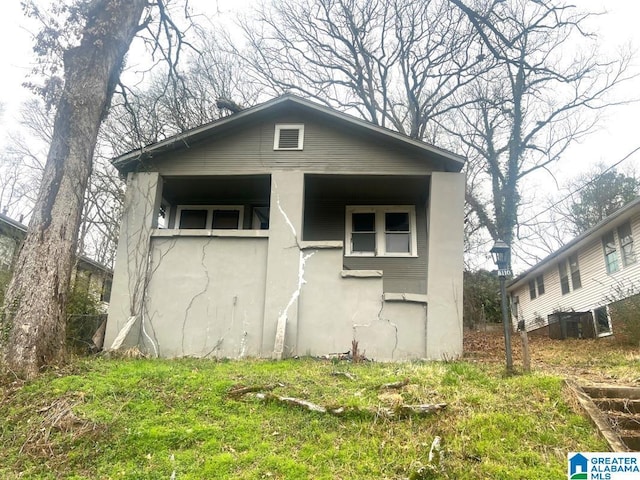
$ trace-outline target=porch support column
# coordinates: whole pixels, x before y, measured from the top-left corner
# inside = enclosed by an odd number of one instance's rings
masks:
[[[430,195],[430,203],[428,207],[428,259],[427,288],[428,304],[427,308],[426,351],[428,358],[438,360],[462,355],[463,321],[463,267],[464,235],[463,231],[465,178],[463,173],[433,172],[431,176]]]
[[[299,171],[278,171],[271,174],[271,184],[269,234],[265,297],[264,319],[261,354],[265,357],[283,358],[295,351],[298,325],[298,299],[302,285],[305,259],[299,245],[302,239],[302,231],[304,192],[304,173]]]
[[[162,183],[157,172],[128,173],[124,210],[120,230],[113,281],[104,346],[109,349],[118,335],[131,319],[132,325],[123,345],[130,347],[140,345],[140,324],[144,299],[145,280],[148,265],[151,230],[157,226],[157,217],[162,195]]]

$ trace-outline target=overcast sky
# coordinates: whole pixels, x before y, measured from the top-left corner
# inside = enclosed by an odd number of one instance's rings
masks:
[[[640,102],[632,105],[610,109],[599,130],[571,149],[553,171],[562,180],[571,177],[600,161],[607,165],[617,162],[632,150],[640,146]],[[28,94],[21,85],[31,68],[31,33],[17,0],[9,0],[2,3],[0,19],[0,42],[3,66],[0,78],[0,103],[5,106],[5,112],[0,119],[0,137],[15,124],[20,103]],[[593,21],[592,27],[601,34],[603,51],[611,53],[627,42],[640,48],[640,29],[637,24],[640,17],[640,2],[633,0],[576,0],[575,5],[590,11],[608,11],[609,13]],[[211,8],[215,4],[222,12],[254,3],[246,0],[190,0],[194,8]],[[628,83],[620,93],[623,98],[640,98],[640,78]],[[627,167],[635,164],[640,171],[640,154],[636,154],[620,166]],[[552,179],[542,175],[535,181],[543,185]],[[640,55],[634,67],[640,72]]]

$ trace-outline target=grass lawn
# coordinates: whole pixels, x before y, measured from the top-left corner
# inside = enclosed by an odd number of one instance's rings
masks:
[[[603,451],[608,447],[585,417],[581,416],[562,385],[562,376],[537,370],[527,375],[503,376],[502,363],[493,359],[442,363],[358,364],[307,359],[281,361],[141,360],[110,360],[98,358],[77,361],[64,372],[50,372],[28,385],[5,380],[0,386],[0,479],[205,479],[222,478],[245,479],[551,479],[566,478],[566,460],[568,451]],[[249,394],[237,399],[226,396],[231,387],[269,384],[282,382],[272,393],[308,400],[317,404],[348,407],[342,416],[311,412],[297,406],[263,401]],[[389,419],[371,413],[381,406],[446,402],[446,410],[427,416]],[[425,468],[434,437],[442,438],[442,460],[437,467]],[[409,379],[408,384],[399,389],[381,389],[379,385]]]

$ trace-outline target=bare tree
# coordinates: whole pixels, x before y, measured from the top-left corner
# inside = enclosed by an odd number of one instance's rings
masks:
[[[0,209],[2,213],[21,222],[30,216],[32,212],[43,171],[47,145],[50,143],[53,125],[53,116],[44,110],[41,100],[31,99],[23,104],[20,112],[19,121],[20,132],[9,130],[8,141],[0,156]]]
[[[481,224],[487,229],[494,240],[500,238],[511,244],[518,219],[518,209],[522,206],[521,183],[529,175],[550,165],[560,159],[570,144],[591,132],[598,120],[597,111],[615,103],[609,95],[619,84],[634,77],[626,73],[631,57],[627,55],[612,61],[602,60],[597,56],[596,38],[585,30],[585,22],[592,14],[579,12],[575,7],[552,1],[535,2],[523,0],[489,1],[475,2],[471,6],[460,0],[451,0],[467,17],[474,27],[487,51],[495,60],[494,68],[479,75],[464,93],[469,102],[466,108],[457,110],[444,127],[469,149],[473,176],[489,187],[482,189],[467,189],[467,200]],[[569,46],[584,45],[582,52],[567,54]]]
[[[153,34],[169,32],[174,27],[167,15],[164,1],[158,0],[152,5],[143,0],[88,0],[70,4],[58,3],[48,10],[64,17],[64,22],[57,22],[34,3],[28,3],[28,13],[44,23],[35,48],[54,66],[62,64],[62,77],[53,74],[41,92],[56,109],[53,133],[43,177],[26,238],[17,260],[15,273],[6,295],[1,342],[6,366],[18,375],[29,378],[35,376],[43,365],[59,363],[64,360],[65,319],[64,315],[84,198],[99,129],[107,111],[131,42],[141,30],[152,27],[152,12],[156,12],[162,21]]]
[[[235,50],[248,63],[247,78],[274,95],[289,91],[313,98],[331,106],[354,112],[375,124],[394,129],[412,137],[433,140],[436,134],[431,119],[459,107],[453,94],[456,90],[469,83],[486,65],[482,51],[464,15],[444,0],[315,0],[308,2],[289,0],[275,0],[257,12],[256,17],[240,21],[248,45],[245,50]]]

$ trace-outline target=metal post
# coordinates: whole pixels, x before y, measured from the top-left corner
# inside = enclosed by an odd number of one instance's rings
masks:
[[[513,373],[513,365],[511,345],[511,323],[509,317],[507,301],[506,284],[505,278],[504,274],[499,276],[500,281],[501,299],[502,314],[503,320],[505,342],[506,360],[506,369],[508,374]]]

